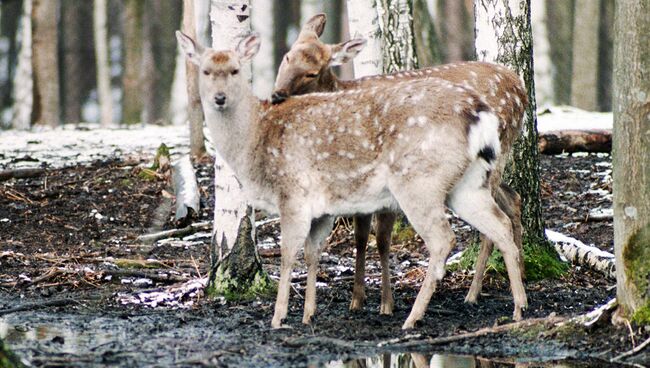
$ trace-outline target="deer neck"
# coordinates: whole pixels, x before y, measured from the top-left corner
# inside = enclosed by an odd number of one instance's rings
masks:
[[[325,68],[322,73],[319,81],[320,91],[325,92],[331,92],[338,91],[341,87],[341,81],[333,72],[331,68]]]
[[[247,87],[244,97],[234,106],[224,111],[218,111],[211,107],[204,106],[204,111],[206,111],[206,120],[212,141],[218,153],[235,172],[238,177],[247,176],[246,170],[250,167],[251,150],[250,148],[254,146],[251,141],[255,135],[253,131],[258,124],[254,123],[260,119],[261,102]]]

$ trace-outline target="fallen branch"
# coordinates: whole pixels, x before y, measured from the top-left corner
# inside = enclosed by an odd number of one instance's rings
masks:
[[[176,198],[176,209],[175,218],[177,221],[185,218],[189,215],[189,208],[198,214],[200,207],[200,196],[198,188],[196,176],[189,155],[184,155],[172,164],[171,168],[172,172],[172,178],[173,186]]]
[[[560,130],[556,131],[548,131],[540,134],[538,141],[538,147],[540,153],[552,155],[565,152],[569,153],[576,152],[611,152],[612,140],[612,132],[609,130]]]
[[[431,338],[416,340],[412,340],[409,336],[405,342],[401,342],[393,340],[386,341],[377,345],[379,347],[388,345],[392,348],[408,348],[426,345],[440,345],[488,335],[506,332],[522,328],[528,328],[539,324],[554,325],[565,321],[565,318],[552,315],[544,318],[536,318],[507,324],[494,327],[483,328],[476,331],[455,335],[436,338]]]
[[[16,307],[0,310],[0,316],[12,313],[27,311],[31,311],[44,308],[51,307],[67,306],[71,304],[80,304],[80,302],[73,299],[68,298],[49,300],[35,303],[27,303]]]
[[[549,240],[553,243],[555,248],[558,253],[572,263],[592,269],[601,273],[611,279],[615,279],[615,258],[613,254],[601,250],[595,247],[587,245],[576,239],[569,237],[557,232],[547,229],[546,234]]]
[[[611,316],[611,312],[613,312],[617,306],[617,299],[613,298],[605,304],[588,313],[572,318],[569,322],[581,324],[586,327],[590,327],[603,320],[607,317]]]
[[[146,243],[152,243],[159,240],[174,237],[180,237],[185,236],[204,230],[211,230],[211,223],[208,221],[204,222],[196,223],[180,229],[175,229],[167,230],[151,234],[143,235],[137,237],[137,240]]]
[[[14,178],[18,179],[29,178],[37,177],[45,173],[45,169],[39,168],[20,168],[16,169],[0,171],[0,181],[5,181]]]
[[[635,355],[650,345],[650,337],[643,342],[631,350],[630,350],[619,355],[611,359],[612,362],[617,362],[624,358]]]
[[[152,280],[154,282],[160,282],[171,283],[184,282],[188,280],[188,278],[182,276],[176,275],[170,273],[150,272],[145,271],[141,270],[107,270],[103,271],[104,275],[108,275],[116,277],[144,278]]]

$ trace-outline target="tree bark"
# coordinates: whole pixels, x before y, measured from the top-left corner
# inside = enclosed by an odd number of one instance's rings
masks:
[[[413,7],[413,25],[415,41],[415,46],[419,67],[428,67],[442,63],[442,57],[440,47],[440,41],[434,23],[435,19],[431,17],[426,0],[414,0]]]
[[[377,5],[381,29],[383,38],[383,73],[391,73],[404,70],[412,70],[418,67],[412,24],[412,6],[410,1],[406,0],[378,0]]]
[[[197,158],[205,154],[205,150],[203,130],[203,122],[204,118],[201,103],[198,85],[198,67],[193,63],[189,61],[185,61],[187,94],[187,112],[190,134],[191,155]],[[197,25],[194,4],[196,0],[184,0],[182,29],[184,33],[196,40],[197,30]]]
[[[19,29],[19,23],[22,14],[23,4],[22,0],[6,1],[0,4],[0,39],[6,40],[7,43],[6,54],[0,57],[0,64],[4,65],[5,69],[0,72],[0,112],[12,105],[12,97],[13,87],[12,82],[14,78],[16,70],[18,55],[18,47],[17,36]],[[3,126],[8,122],[0,121]]]
[[[268,0],[273,2],[273,13],[274,29],[273,36],[274,40],[273,44],[274,48],[274,66],[273,70],[277,70],[284,56],[288,51],[293,40],[290,39],[292,35],[297,36],[300,28],[300,0]]]
[[[95,0],[94,7],[94,32],[97,67],[97,85],[98,97],[100,108],[100,123],[103,128],[112,125],[113,113],[112,92],[111,87],[108,44],[107,31],[107,0]]]
[[[613,73],[613,31],[615,0],[601,0],[599,38],[598,81],[598,105],[601,111],[612,111],[612,83]]]
[[[524,248],[524,254],[535,253],[538,247],[547,252],[552,249],[545,238],[541,207],[539,176],[538,137],[536,126],[536,104],[532,64],[532,37],[530,19],[530,0],[475,0],[476,30],[476,52],[479,60],[495,62],[508,66],[522,77],[529,95],[529,103],[524,117],[522,134],[513,147],[511,159],[506,167],[505,180],[522,196],[522,217]]]
[[[143,96],[141,73],[143,65],[143,24],[144,4],[144,0],[125,0],[124,5],[124,16],[123,45],[124,57],[122,82],[123,86],[122,107],[122,120],[124,124],[129,125],[136,124],[142,122]]]
[[[211,246],[211,265],[207,289],[208,295],[223,295],[229,298],[241,298],[267,291],[270,284],[268,277],[262,268],[255,241],[254,210],[244,201],[242,187],[232,170],[217,152],[215,156],[215,203],[213,240]],[[212,25],[212,47],[219,50],[235,48],[240,40],[250,32],[250,0],[213,0],[211,4],[210,17]],[[251,64],[247,63],[240,66],[240,73],[251,81]],[[210,132],[213,136],[220,132]]]
[[[565,0],[561,1],[546,1],[546,15],[548,20],[548,24],[553,26],[553,40],[555,41],[550,43],[550,53],[551,61],[554,67],[553,78],[553,86],[554,90],[555,104],[564,105],[568,105],[571,101],[572,56],[571,48],[566,45],[572,45],[573,39],[573,20],[574,0]]]
[[[650,324],[650,135],[648,129],[650,114],[650,50],[650,0],[639,0],[635,1],[617,1],[615,13],[614,71],[613,179],[614,238],[617,274],[617,297],[622,315],[644,324]]]
[[[444,0],[443,4],[445,17],[444,18],[445,41],[446,47],[446,62],[456,62],[464,60],[463,49],[463,5],[461,1],[455,0]]]
[[[60,125],[60,103],[58,49],[58,20],[59,0],[33,0],[32,5],[32,62],[34,87],[33,92],[32,124],[39,125],[45,125],[55,127]]]
[[[14,129],[26,130],[30,128],[33,99],[32,59],[32,29],[31,20],[32,0],[24,0],[23,5],[23,12],[21,16],[21,26],[20,30],[22,43],[21,41],[16,70],[16,75],[13,81],[13,86],[14,96],[12,110],[12,119],[11,124]]]
[[[554,101],[554,91],[552,74],[553,72],[553,65],[551,61],[549,35],[547,25],[548,23],[546,13],[547,0],[532,0],[531,5],[531,19],[533,35],[535,90],[538,105],[542,106],[547,105],[552,105]]]
[[[262,40],[260,50],[252,62],[253,68],[253,89],[255,94],[260,98],[269,98],[273,89],[275,76],[274,53],[274,45],[273,41],[274,33],[274,19],[268,15],[273,13],[273,2],[270,1],[254,2],[251,12],[251,17],[252,27],[255,32],[259,33]]]
[[[571,105],[589,111],[598,111],[598,93],[597,89],[599,40],[599,27],[600,1],[588,0],[576,0],[575,6],[573,40],[573,60],[571,90]]]
[[[382,53],[382,37],[381,30],[379,25],[380,21],[375,0],[347,0],[347,10],[350,38],[362,37],[367,40],[366,47],[353,59],[354,69],[354,78],[360,78],[364,76],[381,74],[384,71]]]

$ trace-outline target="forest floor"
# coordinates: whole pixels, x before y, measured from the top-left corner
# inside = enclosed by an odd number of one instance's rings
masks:
[[[368,254],[366,304],[361,312],[350,312],[354,252],[352,228],[342,220],[330,238],[322,256],[318,287],[318,312],[311,326],[301,325],[305,268],[301,257],[294,278],[287,329],[271,330],[274,296],[262,296],[250,301],[205,300],[200,290],[200,281],[182,284],[205,276],[208,269],[209,228],[183,238],[161,240],[149,245],[136,241],[137,236],[173,227],[173,190],[165,176],[145,180],[139,173],[151,164],[153,149],[146,154],[120,154],[49,166],[41,156],[0,152],[0,171],[21,166],[26,160],[47,169],[42,176],[0,182],[0,337],[31,366],[302,366],[361,367],[390,359],[398,367],[423,366],[421,362],[447,362],[441,366],[475,366],[492,359],[496,367],[531,361],[534,367],[561,360],[569,366],[616,366],[610,360],[650,337],[650,331],[632,325],[616,327],[604,322],[587,329],[573,327],[507,331],[435,345],[412,341],[460,334],[510,322],[513,304],[506,279],[498,275],[488,275],[478,304],[463,304],[473,274],[461,271],[448,272],[435,294],[423,319],[412,332],[400,329],[415,298],[424,273],[426,251],[418,236],[406,233],[396,236],[390,253],[396,306],[394,316],[379,316],[379,264],[376,246],[371,238]],[[613,253],[612,219],[593,221],[590,216],[594,209],[611,209],[611,158],[605,154],[542,156],[542,191],[547,227]],[[615,281],[581,267],[572,267],[562,278],[526,283],[529,305],[525,318],[574,317],[591,311],[615,297]],[[278,221],[259,221],[258,234],[263,265],[273,278],[279,274]],[[195,168],[202,194],[202,209],[193,222],[209,221],[212,217],[211,159],[206,159]],[[469,227],[452,217],[460,251],[474,237]],[[621,361],[639,366],[650,364],[650,353],[649,348]],[[181,299],[167,298],[170,287],[184,284]]]

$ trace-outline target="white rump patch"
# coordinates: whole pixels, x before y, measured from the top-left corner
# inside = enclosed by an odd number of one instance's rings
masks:
[[[478,115],[478,122],[471,126],[468,136],[468,152],[471,159],[477,158],[480,151],[487,147],[492,149],[496,157],[500,155],[500,148],[499,135],[498,131],[499,123],[498,117],[494,113],[482,111]],[[496,161],[494,159],[485,169],[492,169]]]

